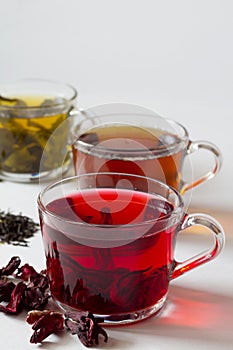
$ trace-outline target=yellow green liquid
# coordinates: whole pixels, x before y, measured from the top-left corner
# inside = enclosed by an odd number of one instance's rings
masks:
[[[49,96],[50,105],[40,105],[49,97],[16,97],[26,103],[25,108],[19,104],[19,108],[15,102],[0,100],[0,170],[3,172],[18,174],[32,174],[39,173],[41,169],[40,161],[46,145],[46,156],[43,157],[42,171],[49,171],[60,167],[64,160],[66,151],[67,135],[67,129],[63,128],[56,134],[56,138],[51,138],[51,136],[57,128],[66,118],[67,112],[65,102],[58,108],[55,103],[53,109],[52,100]],[[48,139],[50,140],[47,146]]]

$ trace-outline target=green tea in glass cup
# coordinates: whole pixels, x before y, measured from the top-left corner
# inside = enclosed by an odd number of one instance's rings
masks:
[[[20,182],[25,182],[38,181],[39,179],[50,179],[69,169],[70,159],[68,149],[68,125],[66,122],[67,118],[74,107],[77,97],[77,92],[74,87],[61,83],[50,81],[29,79],[27,80],[21,80],[0,86],[0,178],[6,180]],[[43,164],[40,163],[43,154]]]

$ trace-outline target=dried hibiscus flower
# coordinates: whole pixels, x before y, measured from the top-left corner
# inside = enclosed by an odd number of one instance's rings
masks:
[[[27,281],[33,276],[37,276],[38,274],[34,268],[28,264],[27,263],[23,265],[24,266],[19,267],[18,271],[17,276],[18,277],[25,281]]]
[[[27,322],[32,325],[32,329],[35,330],[30,339],[30,343],[36,343],[34,344],[40,343],[51,334],[56,334],[64,330],[64,318],[62,313],[53,311],[46,310],[44,311],[35,311],[35,310],[29,312],[26,319]]]
[[[107,334],[104,329],[102,329],[98,323],[98,321],[91,313],[87,312],[70,312],[64,315],[60,312],[56,311],[45,310],[43,311],[30,311],[27,316],[26,321],[31,324],[34,331],[30,339],[30,342],[35,344],[40,343],[51,334],[57,334],[65,329],[65,325],[69,331],[70,330],[73,335],[76,334],[82,343],[87,347],[91,347],[93,343],[98,344],[99,343],[98,339],[100,334],[104,336],[104,341],[107,342],[108,338]]]
[[[108,336],[105,330],[98,324],[99,320],[94,317],[90,312],[69,312],[65,314],[66,320],[65,318],[65,323],[67,327],[71,332],[73,334],[77,334],[78,337],[83,344],[87,347],[91,347],[94,341],[98,346],[99,342],[98,340],[100,333],[104,338],[104,342],[108,342]]]
[[[24,280],[28,282],[27,287],[24,294],[24,307],[29,310],[42,310],[47,303],[50,297],[49,282],[47,276],[43,273],[38,273],[33,267],[28,264],[26,264],[19,268],[17,276]]]
[[[45,274],[36,272],[36,270],[30,265],[26,264],[21,267],[19,267],[21,261],[19,257],[12,257],[8,264],[0,270],[0,302],[10,302],[5,306],[0,304],[0,311],[7,313],[15,314],[24,309],[30,310],[34,309],[39,310],[43,309],[47,302],[50,297],[49,282],[47,277]],[[16,277],[22,280],[16,284],[11,281],[10,282],[6,281],[8,276]],[[18,269],[17,273],[14,272]]]
[[[12,257],[6,266],[1,268],[0,271],[0,277],[5,276],[7,276],[12,275],[19,266],[21,262],[20,258],[16,256],[14,257]]]
[[[15,288],[15,284],[12,281],[8,282],[7,278],[3,279],[0,279],[0,302],[4,301],[5,302],[9,302],[11,298],[11,294],[14,288]]]
[[[31,324],[34,331],[31,337],[30,342],[35,344],[40,343],[51,334],[56,334],[62,331],[66,328],[71,331],[71,334],[76,334],[82,343],[87,347],[91,347],[93,343],[98,344],[100,335],[104,336],[104,341],[107,342],[108,336],[104,329],[99,325],[100,319],[95,318],[90,312],[70,312],[64,315],[60,312],[47,310],[42,311],[44,307],[47,303],[50,296],[49,281],[45,271],[38,273],[33,267],[28,264],[19,267],[21,261],[19,257],[12,257],[6,266],[0,269],[0,302],[8,302],[7,306],[0,304],[0,311],[7,313],[16,314],[24,308],[29,310],[26,321]],[[7,280],[10,275],[21,280],[16,283]]]
[[[26,287],[26,286],[23,282],[19,282],[14,288],[11,293],[11,297],[9,302],[8,305],[4,306],[0,304],[0,311],[2,311],[6,313],[10,313],[14,314],[19,312],[23,307],[24,294]]]

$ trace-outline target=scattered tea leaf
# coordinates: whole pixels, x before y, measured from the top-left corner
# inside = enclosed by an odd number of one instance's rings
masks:
[[[27,239],[33,236],[37,232],[39,228],[39,224],[34,222],[31,218],[21,214],[16,215],[9,212],[5,213],[4,211],[0,211],[0,242],[10,244],[24,246],[28,246],[28,242]]]

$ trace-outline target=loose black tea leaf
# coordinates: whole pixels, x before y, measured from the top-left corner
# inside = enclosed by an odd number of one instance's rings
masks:
[[[32,219],[26,216],[19,214],[16,215],[9,212],[6,213],[0,210],[0,242],[10,244],[24,246],[28,246],[28,242],[27,239],[32,237],[39,229],[39,224],[34,222]]]

